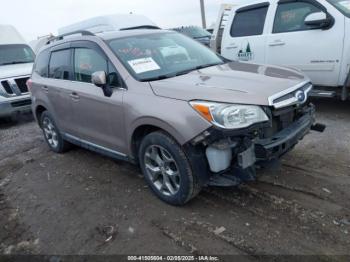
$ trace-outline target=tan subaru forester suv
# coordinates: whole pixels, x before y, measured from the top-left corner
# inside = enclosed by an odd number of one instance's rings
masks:
[[[314,123],[314,106],[307,100],[312,86],[308,78],[298,71],[279,67],[228,61],[201,44],[181,34],[171,31],[151,29],[136,29],[95,34],[83,31],[57,37],[42,48],[36,59],[31,79],[28,83],[32,97],[32,109],[50,148],[57,153],[65,152],[72,143],[113,158],[126,160],[139,165],[149,186],[159,198],[173,205],[182,205],[198,194],[203,186],[233,186],[243,182],[254,180],[256,175],[255,168],[276,160],[295,146],[311,129],[322,131],[324,126]]]

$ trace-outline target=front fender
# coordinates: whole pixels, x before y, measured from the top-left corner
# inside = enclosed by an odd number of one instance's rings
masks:
[[[139,118],[133,122],[129,129],[130,133],[128,134],[134,134],[135,130],[140,127],[143,126],[153,126],[162,130],[163,130],[173,137],[178,143],[182,145],[186,142],[186,138],[174,127],[172,126],[168,123],[160,119],[154,118],[155,117],[146,116],[148,117],[143,117]],[[133,135],[130,135],[129,140],[129,145],[131,145],[132,141],[131,142],[132,136]]]

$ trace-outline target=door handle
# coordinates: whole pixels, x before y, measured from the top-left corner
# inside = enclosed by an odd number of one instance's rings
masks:
[[[70,95],[70,97],[74,100],[79,100],[80,97],[79,96],[76,92],[72,92]]]
[[[229,50],[230,49],[234,49],[238,48],[238,45],[234,44],[232,44],[225,48],[225,49]]]
[[[285,45],[285,42],[281,40],[276,40],[274,41],[270,43],[269,42],[269,46],[280,46]]]
[[[49,90],[47,86],[42,86],[41,89],[46,93],[48,93]]]

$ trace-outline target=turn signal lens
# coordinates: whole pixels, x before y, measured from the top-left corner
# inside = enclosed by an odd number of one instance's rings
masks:
[[[210,122],[214,121],[213,120],[212,116],[210,112],[210,109],[208,105],[200,104],[193,103],[192,105],[195,110],[196,108],[196,111],[200,113],[204,118]]]
[[[32,86],[33,84],[32,79],[29,78],[26,82],[27,87],[29,92],[31,92]]]

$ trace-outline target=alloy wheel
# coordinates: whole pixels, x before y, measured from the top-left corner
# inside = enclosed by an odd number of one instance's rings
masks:
[[[157,190],[164,195],[169,196],[173,196],[179,191],[180,187],[180,175],[177,163],[173,157],[164,147],[157,145],[150,145],[145,152],[144,159],[144,163],[147,175]]]
[[[51,120],[47,117],[45,117],[43,121],[43,130],[46,138],[48,142],[51,147],[56,148],[58,145],[58,139],[57,132],[54,125],[53,124]]]

